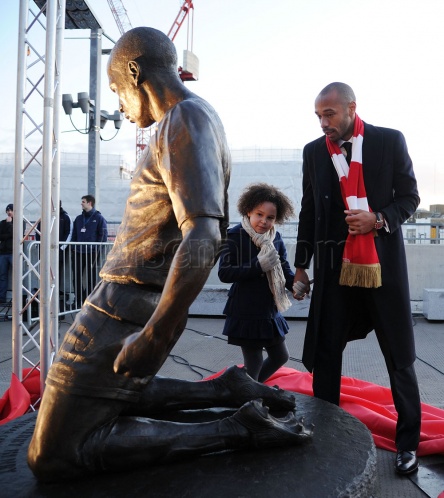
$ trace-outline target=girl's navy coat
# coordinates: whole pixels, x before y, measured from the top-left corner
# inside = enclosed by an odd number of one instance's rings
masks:
[[[288,331],[288,327],[282,315],[277,309],[271,292],[266,274],[262,270],[257,258],[260,249],[256,247],[247,233],[239,223],[228,231],[226,242],[223,247],[220,258],[218,276],[223,283],[233,283],[229,291],[228,298],[224,311],[228,318],[224,333],[232,337],[258,339],[273,339],[273,324],[276,325],[278,331],[282,335]],[[286,289],[292,290],[294,275],[287,260],[287,254],[285,245],[278,231],[273,243],[280,256],[282,266],[286,282]]]

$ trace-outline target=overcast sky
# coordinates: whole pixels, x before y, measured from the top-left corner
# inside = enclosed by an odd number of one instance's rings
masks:
[[[186,83],[190,89],[209,101],[221,115],[231,148],[300,148],[321,134],[318,121],[314,114],[314,98],[324,86],[333,81],[344,81],[352,86],[357,96],[357,112],[365,122],[401,130],[406,137],[418,180],[422,207],[444,202],[444,175],[438,110],[444,87],[443,55],[444,43],[444,2],[440,0],[375,0],[368,2],[353,0],[241,0],[194,0],[193,51],[200,60],[200,77],[198,82]],[[0,40],[3,55],[0,60],[2,74],[3,118],[0,123],[0,152],[14,152],[18,1],[2,1]],[[75,101],[78,92],[89,90],[89,39],[65,39],[61,92],[73,94]],[[123,0],[132,26],[146,25],[168,32],[182,4],[182,0]],[[135,162],[136,127],[126,121],[115,139],[101,142],[101,153],[120,153],[130,164]],[[62,151],[87,151],[87,137],[74,131],[68,117],[62,116]],[[106,0],[87,0],[107,33],[114,40],[120,35]],[[110,92],[105,71],[107,56],[103,56],[102,108],[112,113],[118,106],[116,97]],[[181,65],[183,49],[187,48],[187,26],[185,22],[175,41]],[[80,110],[73,109],[73,120],[79,128],[85,124]],[[108,123],[102,133],[105,140],[114,136],[113,123]],[[89,31],[65,31],[67,37],[88,37]],[[113,44],[104,37],[103,48],[111,48]]]

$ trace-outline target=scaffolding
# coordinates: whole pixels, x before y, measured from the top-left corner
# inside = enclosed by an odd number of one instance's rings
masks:
[[[61,62],[65,29],[91,29],[91,41],[101,38],[102,30],[86,0],[20,0],[19,9],[15,155],[14,164],[14,237],[12,303],[12,372],[23,382],[23,368],[38,369],[40,373],[40,386],[43,393],[46,376],[58,347],[59,287],[58,283],[60,180],[60,111],[62,107],[61,80]],[[37,261],[29,257],[28,251],[39,225],[40,257]],[[141,145],[137,152],[142,152],[147,139],[144,129],[137,139]],[[24,214],[30,210],[41,213],[37,220],[31,221]],[[129,27],[126,12],[117,12],[115,8],[113,12],[125,18],[127,22],[118,27],[121,31]],[[28,319],[37,305],[40,319],[36,322]],[[176,33],[193,3],[186,1],[186,6]],[[39,189],[35,185],[35,178],[40,178]],[[116,0],[109,5],[124,5]],[[28,324],[38,323],[39,327]],[[36,285],[29,283],[39,281]]]
[[[85,0],[20,0],[19,9],[15,157],[14,166],[14,236],[12,292],[12,372],[23,382],[23,368],[30,368],[29,375],[36,369],[40,371],[40,392],[43,393],[46,376],[58,346],[59,286],[58,282],[60,189],[60,111],[62,107],[61,80],[61,64],[65,29],[89,29],[94,33],[102,30]],[[29,249],[39,225],[40,257],[36,259],[29,258]],[[39,305],[39,327],[29,326],[32,309]],[[31,211],[39,211],[40,215],[36,221],[30,221],[23,213]],[[35,178],[40,178],[39,187],[36,186]]]
[[[60,163],[59,148],[59,109],[61,105],[60,78],[60,67],[65,17],[65,0],[49,0],[39,7],[36,2],[30,5],[28,0],[20,0],[19,23],[16,110],[15,168],[14,185],[14,237],[12,303],[12,332],[13,356],[12,371],[21,381],[24,364],[28,367],[40,369],[40,383],[42,392],[46,375],[53,355],[58,346],[58,291],[57,276],[58,254],[58,218]],[[24,216],[25,207],[31,203],[40,205],[42,241],[40,259],[36,264],[32,264],[26,253],[26,248],[38,222],[33,223]],[[24,318],[34,302],[40,303],[40,326],[38,330],[27,327]],[[39,174],[41,178],[41,189],[37,192],[30,187],[27,178]],[[39,277],[40,289],[30,289],[27,284],[30,272]],[[36,349],[41,352],[37,360],[26,353],[25,348],[29,350]]]

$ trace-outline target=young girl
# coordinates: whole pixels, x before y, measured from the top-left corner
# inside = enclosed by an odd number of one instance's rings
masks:
[[[241,223],[230,229],[221,254],[218,274],[221,281],[225,283],[232,283],[224,311],[226,318],[223,334],[228,336],[228,343],[241,346],[246,370],[253,379],[264,382],[289,359],[289,355],[284,336],[288,331],[288,325],[281,313],[292,306],[284,289],[292,290],[294,275],[288,262],[285,246],[280,234],[275,229],[275,223],[280,224],[294,214],[293,206],[289,198],[275,187],[262,183],[248,186],[240,196],[237,207],[242,217]],[[268,356],[264,362],[263,355],[264,347]]]

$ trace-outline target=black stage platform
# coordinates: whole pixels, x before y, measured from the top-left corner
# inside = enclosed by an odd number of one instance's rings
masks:
[[[191,459],[183,462],[117,474],[106,474],[62,484],[41,484],[37,482],[26,464],[26,452],[33,430],[36,414],[29,414],[0,427],[0,496],[4,498],[75,497],[87,498],[132,497],[190,497],[209,498],[246,497],[268,498],[272,496],[281,497],[316,498],[339,497],[372,497],[376,466],[376,451],[371,434],[360,421],[334,405],[308,396],[297,394],[297,418],[304,416],[306,425],[315,424],[312,441],[297,447],[219,453]],[[219,416],[219,412],[213,412],[210,417]]]

